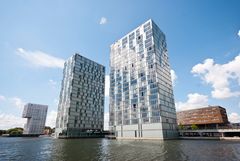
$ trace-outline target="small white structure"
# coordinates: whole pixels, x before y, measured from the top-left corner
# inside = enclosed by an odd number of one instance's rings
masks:
[[[48,107],[49,106],[45,105],[36,104],[29,103],[25,105],[24,108],[22,116],[23,118],[27,118],[27,122],[24,126],[24,129],[23,134],[43,134],[44,129],[46,120],[47,113]]]

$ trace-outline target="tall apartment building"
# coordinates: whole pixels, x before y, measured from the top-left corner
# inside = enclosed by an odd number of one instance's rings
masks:
[[[109,127],[115,134],[117,138],[149,138],[164,139],[177,137],[176,124],[176,113],[171,78],[166,39],[164,34],[154,22],[151,19],[146,22],[135,29],[111,45],[110,64],[110,118]]]
[[[99,131],[103,130],[104,118],[104,93],[105,71],[105,67],[78,54],[75,54],[67,60],[64,65],[62,85],[60,96],[56,125],[56,137],[62,136],[65,137],[78,137],[85,136],[87,131]]]
[[[39,135],[44,133],[44,131],[46,119],[48,107],[49,106],[45,105],[36,104],[29,103],[25,105],[24,108],[22,116],[23,118],[27,118],[27,122],[24,126],[24,129],[23,134],[34,134]]]

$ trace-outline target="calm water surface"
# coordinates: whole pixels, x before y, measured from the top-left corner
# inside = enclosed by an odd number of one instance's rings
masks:
[[[178,161],[240,161],[240,142],[232,141],[217,141],[187,140],[151,141],[118,140],[96,139],[74,139],[62,140],[50,138],[14,138],[0,137],[0,161],[10,160],[23,161],[46,161],[81,161],[96,160],[127,161]]]

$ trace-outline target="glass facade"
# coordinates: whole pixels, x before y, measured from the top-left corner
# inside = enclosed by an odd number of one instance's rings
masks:
[[[117,137],[158,138],[162,139],[167,138],[172,138],[177,136],[176,125],[176,113],[171,79],[167,48],[166,39],[164,34],[154,22],[150,19],[122,38],[111,45],[110,64],[110,123],[109,121],[110,130],[114,131]]]
[[[22,115],[23,118],[27,118],[27,122],[24,126],[24,129],[23,134],[39,134],[37,135],[43,134],[45,126],[46,119],[48,107],[49,106],[45,105],[36,104],[29,103],[25,105],[24,108]]]
[[[86,132],[93,131],[103,131],[104,115],[104,94],[105,72],[105,67],[78,54],[75,54],[65,62],[64,67],[62,85],[60,96],[56,125],[56,136],[73,137],[78,137],[85,136]]]

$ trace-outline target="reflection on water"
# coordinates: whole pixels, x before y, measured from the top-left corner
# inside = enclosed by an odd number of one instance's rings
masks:
[[[171,140],[167,141],[151,140],[118,140],[96,139],[69,139],[37,138],[10,138],[0,137],[0,160],[7,160],[28,161],[37,160],[42,161],[46,160],[67,161],[77,161],[97,160],[130,161],[134,160],[149,161],[153,160],[168,161],[209,161],[240,161],[240,142],[227,141],[187,140]]]

